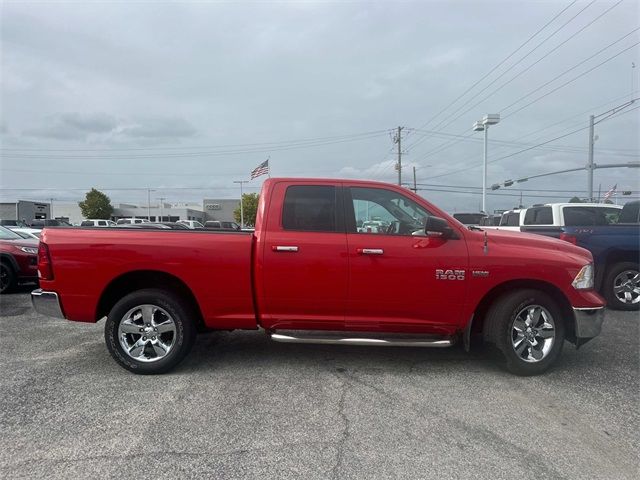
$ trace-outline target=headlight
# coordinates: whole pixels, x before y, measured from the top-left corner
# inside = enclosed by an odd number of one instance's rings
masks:
[[[572,286],[576,289],[582,290],[585,289],[592,289],[594,285],[594,275],[593,264],[588,264],[583,267],[578,273],[572,282]]]
[[[38,249],[34,247],[19,246],[15,247],[22,251],[29,254],[36,255],[38,254]]]

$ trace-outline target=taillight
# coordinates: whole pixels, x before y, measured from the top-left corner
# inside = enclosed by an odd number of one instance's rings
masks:
[[[38,247],[38,277],[43,280],[53,280],[54,277],[52,265],[48,247],[47,245],[41,241]]]
[[[560,238],[560,239],[568,242],[574,244],[572,245],[577,245],[577,237],[574,235],[563,233],[561,233]]]

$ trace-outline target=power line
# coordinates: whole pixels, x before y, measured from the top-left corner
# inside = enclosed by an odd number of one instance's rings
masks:
[[[577,129],[563,135],[561,135],[536,145],[512,153],[489,161],[488,163],[494,163],[501,160],[512,157],[533,149],[539,146],[547,144],[557,140],[571,135],[589,128],[588,124],[587,126]],[[476,164],[476,165],[458,170],[434,176],[430,176],[430,178],[439,178],[453,174],[467,171],[472,168],[476,168],[483,164]],[[640,105],[631,109],[626,110],[622,112],[619,112],[613,116],[607,117],[601,121],[609,120],[623,115],[640,108]]]
[[[575,77],[541,96],[521,107],[509,114],[503,117],[503,119],[510,117],[526,108],[562,88],[566,86],[596,69],[612,60],[616,58],[627,51],[639,45],[640,42],[636,42],[636,43],[626,48],[595,66]]]
[[[424,128],[436,118],[469,92],[489,76],[507,61],[547,27],[568,9],[575,4],[577,0],[573,0],[568,6],[563,9],[519,46],[506,57],[496,65],[487,73],[469,87],[460,95],[432,117],[425,123],[418,128]],[[415,145],[415,144],[409,146],[409,148]]]
[[[462,105],[447,118],[439,123],[436,128],[442,125],[445,128],[454,122],[492,96],[513,80],[563,45],[580,33],[586,28],[620,4],[622,0],[615,4],[586,25],[581,29],[537,61],[506,82],[476,103],[443,125],[442,124],[471,102],[476,97],[490,86],[498,80],[496,79]],[[562,85],[508,115],[504,116],[503,119],[507,118],[542,99],[561,88],[569,84],[603,65],[614,58],[637,45],[637,43],[615,55]],[[569,72],[597,55],[611,46],[625,38],[639,29],[636,29],[598,52],[587,59],[574,66],[524,97],[522,97],[513,103],[518,103],[518,102]],[[461,141],[453,141],[445,142],[434,149],[426,153],[421,159],[423,160],[455,145]],[[415,142],[412,146],[417,144],[419,142]],[[471,137],[472,133],[466,136]],[[586,8],[592,4],[588,4]]]
[[[579,153],[586,152],[588,149],[584,147],[561,145],[547,146],[549,147],[533,145],[537,148],[541,148],[558,151],[563,151]],[[472,136],[470,137],[442,132],[430,131],[426,131],[434,136],[438,136],[459,138],[463,141],[469,141],[475,143],[482,143],[483,139]],[[491,141],[492,144],[497,144],[501,146],[512,146],[514,147],[531,146],[534,144],[519,142],[512,140],[498,140],[496,139]],[[621,153],[620,156],[631,156],[636,157],[636,155],[625,153]],[[426,130],[412,129],[407,129],[413,131],[424,132]],[[615,152],[619,149],[605,149],[609,151]]]
[[[583,60],[569,69],[558,75],[552,79],[535,89],[531,91],[526,95],[520,98],[509,105],[499,110],[501,113],[536,92],[540,90],[551,83],[588,61],[595,57],[612,46],[626,38],[639,30],[640,30],[640,27],[638,27],[608,45],[592,55]],[[502,118],[507,118],[506,116]]]
[[[421,183],[417,183],[418,186],[428,186],[433,187],[452,188],[467,189],[482,190],[482,187],[477,186],[463,185],[453,185],[437,184]],[[541,192],[564,193],[572,193],[580,190],[572,189],[567,190],[557,189],[525,189],[517,187],[513,189],[518,191],[535,192]],[[640,190],[633,190],[632,193],[640,193]],[[405,183],[404,186],[412,185],[414,184]]]
[[[264,153],[300,149],[345,143],[357,141],[367,140],[381,136],[381,134],[374,134],[368,136],[339,140],[302,144],[278,147],[266,149],[262,148],[239,150],[199,152],[166,153],[156,154],[111,155],[51,155],[29,154],[12,153],[2,156],[13,158],[34,158],[57,159],[122,159],[145,158],[182,158],[186,157],[219,156],[234,155],[252,153]]]
[[[471,107],[455,117],[456,118],[451,118],[472,101],[479,95],[488,89],[492,85],[498,81],[501,77],[498,77],[491,82],[461,105],[448,116],[439,122],[434,128],[444,128],[454,122],[466,113],[491,96],[506,85],[506,83],[478,102]],[[539,43],[535,47],[504,71],[501,74],[502,76],[510,71],[539,48],[551,38],[564,28],[593,4],[597,0],[593,0],[572,17]],[[571,38],[570,36],[563,44]],[[579,31],[574,36],[581,32]],[[417,141],[414,145],[418,143]]]
[[[637,43],[627,48],[597,65],[589,70],[566,82],[553,90],[506,116],[503,119],[507,118],[520,111],[561,88],[569,84],[597,68],[612,60],[626,51],[640,44],[638,41]],[[421,161],[433,156],[433,155],[449,148],[467,138],[471,138],[473,134],[469,134],[467,135],[459,135],[459,139],[448,142],[445,143],[421,157]],[[543,145],[543,143],[538,145]]]
[[[566,198],[567,195],[534,195],[530,194],[510,193],[503,193],[487,192],[487,195],[498,196],[511,197],[536,198]],[[466,191],[447,189],[419,188],[416,190],[421,191],[439,192],[446,193],[466,194],[473,195],[482,195],[482,192],[476,191]],[[640,198],[640,197],[631,195],[633,196],[625,196],[625,198],[631,199]],[[574,193],[581,193],[577,190],[574,192],[569,192],[569,194]]]
[[[491,97],[506,86],[557,50],[594,23],[603,16],[610,12],[614,8],[620,4],[623,0],[619,0],[618,2],[602,13],[555,47],[537,60],[502,84],[487,95],[454,118],[449,122],[443,126],[443,128],[449,125]],[[591,2],[575,16],[578,15],[595,2]],[[477,94],[481,93],[494,83],[494,81]],[[571,68],[576,68],[579,64]]]
[[[210,150],[223,148],[246,147],[262,147],[292,144],[316,143],[322,141],[326,141],[347,139],[357,137],[382,134],[388,133],[390,129],[380,130],[335,136],[329,136],[295,140],[265,142],[238,144],[228,144],[208,146],[164,146],[120,148],[109,148],[108,151],[137,151],[160,150],[177,150],[181,149],[194,150]],[[54,148],[10,148],[2,147],[0,150],[7,151],[37,151],[60,152],[103,152],[107,150],[103,149],[89,149],[84,146],[78,147],[70,147],[62,149]]]

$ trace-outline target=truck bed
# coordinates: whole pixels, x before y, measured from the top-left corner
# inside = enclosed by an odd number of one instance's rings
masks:
[[[106,314],[100,308],[101,295],[119,283],[137,282],[139,278],[153,276],[155,271],[159,280],[181,283],[193,293],[200,308],[205,325],[211,328],[256,328],[251,279],[253,234],[245,232],[228,232],[181,230],[152,230],[121,228],[56,228],[43,230],[41,240],[48,245],[54,264],[56,288],[65,293],[60,299],[66,318],[77,321],[94,322]],[[40,285],[46,289],[49,282],[42,280]]]

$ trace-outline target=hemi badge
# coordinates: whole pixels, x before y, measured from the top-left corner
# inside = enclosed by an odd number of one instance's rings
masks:
[[[489,276],[489,272],[488,271],[480,270],[473,270],[472,272],[472,276],[475,277],[487,277]]]

